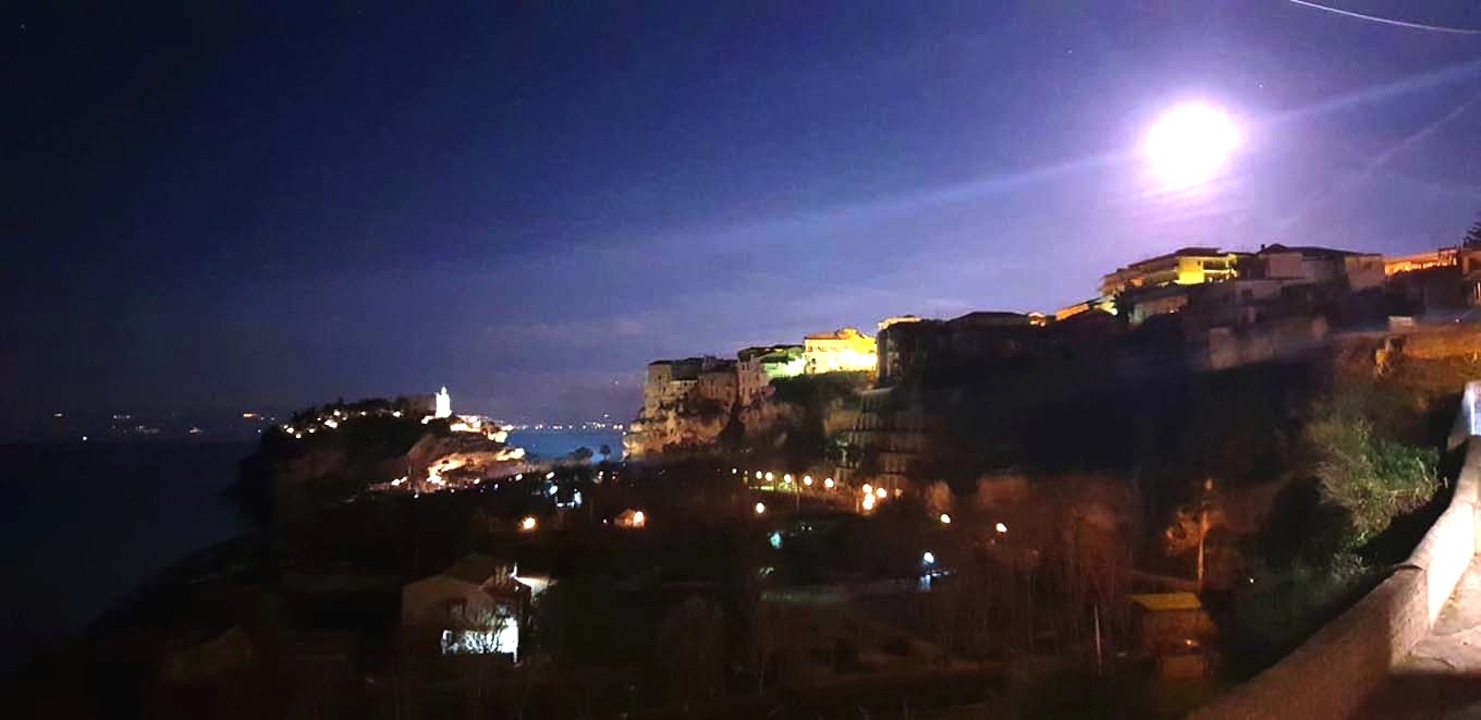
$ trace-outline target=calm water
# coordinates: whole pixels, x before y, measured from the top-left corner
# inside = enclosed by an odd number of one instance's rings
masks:
[[[587,447],[596,453],[604,443],[612,450],[614,460],[619,459],[622,451],[622,433],[618,430],[573,430],[551,431],[522,430],[511,432],[507,442],[512,445],[524,448],[529,455],[541,459],[553,459],[570,453],[581,447]]]
[[[130,444],[0,445],[0,577],[6,578],[6,592],[0,592],[0,671],[14,666],[32,643],[55,641],[79,632],[113,602],[162,569],[197,550],[243,533],[248,527],[222,492],[237,478],[237,463],[255,450],[253,443],[212,444],[159,442]],[[595,452],[604,444],[621,455],[620,431],[520,431],[511,433],[510,442],[539,458],[556,458],[585,445]]]
[[[0,594],[0,669],[14,666],[32,643],[62,639],[79,631],[113,601],[160,570],[196,550],[242,533],[247,526],[221,493],[236,477],[238,461],[253,452],[253,444],[195,444],[165,442],[115,445],[96,443],[61,446],[0,446],[0,571],[6,579],[6,591]]]

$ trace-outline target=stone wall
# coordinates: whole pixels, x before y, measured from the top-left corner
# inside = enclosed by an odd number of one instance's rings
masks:
[[[1434,360],[1461,358],[1468,358],[1481,355],[1481,334],[1473,324],[1453,324],[1439,327],[1421,327],[1403,335],[1403,355],[1408,358]]]

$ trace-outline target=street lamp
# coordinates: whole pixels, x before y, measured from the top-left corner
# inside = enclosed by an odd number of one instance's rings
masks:
[[[939,522],[944,525],[948,525],[952,523],[952,519],[949,514],[943,513],[939,517]]]
[[[766,512],[766,505],[762,502],[757,502],[754,506],[754,513],[759,516]]]
[[[1005,534],[1007,531],[1007,527],[1003,522],[998,522],[995,526],[996,532],[1000,534]]]

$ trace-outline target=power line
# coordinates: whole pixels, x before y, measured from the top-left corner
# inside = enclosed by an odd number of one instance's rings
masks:
[[[1331,7],[1306,0],[1287,0],[1301,6],[1368,21],[1405,28],[1453,34],[1472,35],[1481,35],[1481,29],[1457,28],[1402,21],[1346,10]]]

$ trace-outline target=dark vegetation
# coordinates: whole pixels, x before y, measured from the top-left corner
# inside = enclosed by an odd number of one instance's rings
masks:
[[[1120,663],[1091,675],[1097,637],[1112,651],[1135,642],[1126,602],[1134,568],[1191,578],[1190,522],[1209,515],[1207,605],[1219,624],[1226,671],[1237,679],[1268,665],[1361,594],[1407,554],[1444,502],[1449,458],[1439,455],[1462,379],[1481,369],[1471,360],[1394,359],[1378,370],[1363,349],[1207,374],[1161,364],[1149,353],[1099,376],[1074,369],[1074,362],[992,375],[950,388],[922,381],[897,393],[900,410],[920,402],[939,420],[920,491],[886,503],[869,518],[838,515],[802,496],[752,493],[729,469],[763,457],[797,471],[836,449],[825,429],[829,412],[858,409],[858,378],[825,376],[776,383],[776,399],[796,422],[773,442],[726,455],[645,467],[600,462],[589,448],[560,471],[563,484],[582,489],[584,507],[556,514],[542,485],[510,483],[463,493],[348,499],[424,435],[446,429],[386,416],[300,441],[270,432],[244,468],[238,496],[274,541],[239,556],[240,572],[183,580],[155,629],[199,642],[236,626],[252,637],[261,661],[226,684],[255,692],[192,696],[161,684],[153,670],[136,670],[115,685],[142,688],[131,701],[159,716],[220,714],[221,698],[236,697],[238,717],[272,715],[302,701],[347,713],[408,716],[579,717],[627,712],[653,717],[784,717],[903,716],[995,697],[1000,711],[1028,717],[1139,717],[1152,711],[1152,689]],[[402,584],[437,572],[471,549],[561,578],[534,610],[522,669],[474,659],[450,661],[410,653],[396,643],[395,596]],[[306,682],[298,675],[305,639],[347,632],[357,637],[336,680]],[[888,592],[820,603],[817,588],[918,581],[924,548],[953,573],[935,579],[929,593]],[[300,578],[359,578],[364,587],[329,594],[295,585]],[[643,532],[618,531],[601,520],[641,507],[651,520]],[[986,476],[1022,479],[1014,504],[1004,504]],[[1044,676],[1011,682],[1005,670],[1053,660]],[[524,514],[540,517],[540,533],[522,534],[513,529]],[[146,655],[156,666],[168,656],[168,643]],[[759,497],[772,509],[760,517],[750,510]],[[954,517],[949,528],[933,521],[943,511]]]
[[[1226,671],[1238,679],[1272,663],[1358,598],[1393,565],[1403,560],[1445,504],[1458,459],[1440,456],[1464,383],[1481,371],[1472,354],[1444,359],[1399,357],[1380,368],[1373,360],[1376,347],[1355,343],[1298,357],[1213,373],[1195,372],[1148,341],[1145,349],[1094,368],[1069,361],[971,374],[972,379],[923,377],[896,392],[942,420],[933,429],[932,460],[916,472],[946,480],[957,497],[970,497],[980,477],[1008,475],[1044,479],[1088,474],[1125,487],[1139,503],[1146,530],[1128,540],[1140,568],[1174,576],[1193,577],[1200,512],[1212,517],[1206,539],[1208,570],[1205,601],[1221,626]]]

